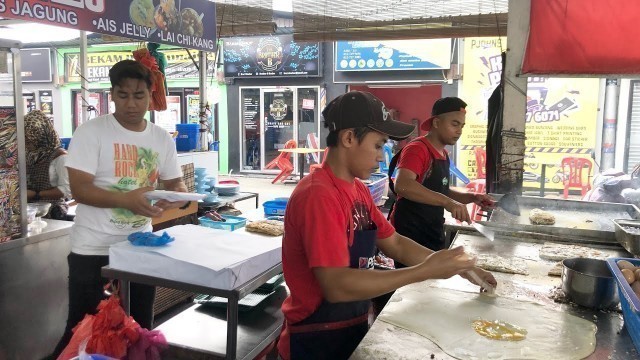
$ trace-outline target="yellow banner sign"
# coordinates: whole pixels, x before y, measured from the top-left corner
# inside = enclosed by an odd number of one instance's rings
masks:
[[[590,158],[590,151],[595,147],[597,136],[597,106],[599,90],[599,79],[530,77],[528,81],[527,93],[526,130],[526,141],[524,187],[539,187],[541,182],[545,180],[545,187],[557,189],[562,188],[562,171],[559,165],[564,157],[572,156]],[[474,147],[486,147],[488,98],[499,84],[502,67],[500,55],[501,46],[506,50],[506,40],[500,41],[496,38],[465,38],[464,75],[461,90],[461,97],[468,103],[465,129],[458,143],[458,166],[471,180],[477,176]],[[540,178],[543,165],[546,169],[545,179]]]
[[[165,71],[167,79],[190,78],[198,78],[198,70],[196,66],[199,60],[200,52],[192,50],[190,51],[193,61],[185,49],[170,49],[159,51],[166,56],[167,64]],[[133,59],[132,51],[110,51],[106,52],[91,52],[87,54],[87,72],[86,77],[89,82],[108,82],[108,71],[114,64],[122,60]],[[80,57],[79,53],[67,53],[65,56],[65,77],[67,82],[80,82]],[[207,53],[208,64],[208,71],[212,77],[215,66],[215,53]]]

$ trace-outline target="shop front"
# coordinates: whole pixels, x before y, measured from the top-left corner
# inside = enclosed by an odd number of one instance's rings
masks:
[[[223,44],[224,60],[224,74],[227,81],[227,94],[229,114],[229,139],[238,139],[237,148],[229,151],[229,168],[238,172],[272,174],[279,171],[268,166],[280,153],[287,143],[293,140],[296,147],[324,147],[326,132],[321,123],[321,112],[327,100],[345,92],[346,87],[333,85],[331,81],[331,69],[321,60],[333,53],[329,44],[317,43],[299,43],[294,41],[291,36],[273,36],[269,37],[251,37],[226,39]],[[304,163],[304,171],[308,171],[309,165],[321,159],[310,155]],[[293,161],[295,167],[294,172],[299,172],[297,161]]]

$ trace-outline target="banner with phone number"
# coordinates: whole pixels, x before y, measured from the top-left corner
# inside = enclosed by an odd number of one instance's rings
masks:
[[[562,189],[562,176],[560,166],[562,158],[569,156],[590,158],[590,151],[596,146],[599,85],[599,79],[577,78],[556,78],[530,77],[527,86],[526,139],[524,186],[534,188],[540,187],[542,163],[546,166],[545,188]],[[499,84],[502,67],[500,56],[500,49],[506,49],[506,39],[502,37],[502,44],[495,38],[466,38],[465,43],[465,60],[464,79],[461,89],[461,97],[469,104],[467,108],[466,126],[458,143],[458,168],[471,179],[476,179],[476,165],[474,147],[486,147],[487,117],[487,105],[488,99],[495,88]]]
[[[212,52],[216,50],[216,21],[215,2],[204,0],[121,0],[116,1],[98,0],[0,0],[0,17],[19,19],[51,25],[71,28],[132,39],[173,45]]]

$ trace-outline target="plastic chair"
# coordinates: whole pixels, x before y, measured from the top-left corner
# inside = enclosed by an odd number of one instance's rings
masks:
[[[476,170],[477,174],[476,179],[485,179],[486,177],[486,151],[481,147],[478,146],[474,148],[474,152],[476,160],[476,166],[477,166]]]
[[[329,147],[326,147],[323,154],[322,159],[322,163],[318,164],[314,164],[310,165],[309,173],[311,174],[317,169],[321,168],[326,160],[329,151]]]
[[[390,162],[393,157],[391,145],[390,146],[388,143],[383,145],[383,150],[384,160],[380,162],[379,163],[379,168],[380,172],[384,173],[388,173],[389,167]]]
[[[581,191],[581,196],[584,197],[587,192],[591,189],[589,179],[592,167],[592,163],[589,159],[574,157],[566,157],[562,159],[561,163],[563,178],[564,192],[563,197],[567,200],[570,187],[571,188],[579,188]],[[583,176],[583,172],[586,168],[587,170],[586,176]]]
[[[316,133],[308,133],[306,139],[307,137],[307,147],[310,148],[315,149],[319,149],[319,138],[314,134]],[[308,155],[313,158],[313,159],[316,164],[320,164],[320,157],[319,153],[312,153]]]
[[[281,171],[277,176],[272,182],[272,185],[279,180],[283,181],[293,172],[294,168],[293,164],[291,162],[290,158],[292,155],[291,153],[281,152],[278,156],[265,166],[266,170],[267,169],[278,167]],[[290,140],[285,143],[283,148],[286,149],[295,148],[297,144],[295,140]]]
[[[469,192],[478,193],[485,193],[486,187],[486,179],[477,179],[470,182],[466,187]],[[482,215],[478,213],[481,208],[480,206],[474,203],[470,204],[471,208],[470,217],[472,221],[479,221],[483,219]]]

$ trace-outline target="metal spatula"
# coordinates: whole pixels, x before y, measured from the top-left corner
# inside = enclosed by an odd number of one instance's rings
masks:
[[[512,193],[507,193],[500,198],[496,204],[496,207],[502,208],[504,210],[508,213],[513,215],[520,216],[520,208],[518,204],[516,194]]]

